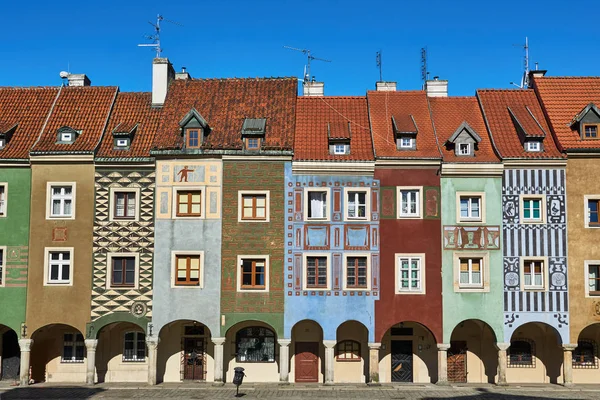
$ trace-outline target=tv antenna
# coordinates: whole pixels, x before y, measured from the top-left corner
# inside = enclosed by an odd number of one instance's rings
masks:
[[[304,76],[303,78],[304,82],[309,82],[311,77],[310,66],[312,60],[315,60],[327,62],[331,62],[331,60],[316,57],[312,55],[311,54],[311,50],[307,49],[301,49],[288,46],[283,46],[284,48],[297,51],[302,53],[306,55],[307,57],[307,64],[305,65]]]
[[[524,72],[521,81],[520,86],[513,82],[510,82],[510,84],[522,89],[528,88],[529,82],[529,52],[528,39],[526,36],[524,45],[512,45],[518,47],[522,47],[524,50]]]
[[[429,73],[427,69],[427,47],[423,47],[425,48],[421,48],[421,78],[423,82],[423,88],[425,87],[426,81],[427,81],[429,77]]]
[[[377,52],[376,53],[376,65],[379,69],[379,81],[382,82],[383,82],[382,75],[382,52],[381,50]]]
[[[160,37],[160,33],[161,29],[160,24],[161,21],[165,21],[173,24],[179,26],[184,26],[177,22],[167,19],[165,19],[162,15],[158,14],[156,23],[148,22],[154,29],[154,34],[150,35],[145,35],[145,38],[152,41],[152,43],[138,44],[139,47],[149,47],[153,48],[156,52],[156,58],[160,58],[163,50],[161,47]]]

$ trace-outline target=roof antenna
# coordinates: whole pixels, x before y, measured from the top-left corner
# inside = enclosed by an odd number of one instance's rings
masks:
[[[160,23],[161,21],[165,21],[173,24],[179,26],[184,26],[177,22],[171,20],[165,19],[162,15],[158,14],[156,23],[148,22],[154,29],[154,35],[144,35],[146,39],[152,41],[152,43],[138,44],[139,47],[149,47],[153,48],[156,52],[156,58],[160,58],[163,50],[161,47],[160,36],[160,30],[161,32]]]
[[[379,69],[379,81],[382,82],[383,82],[382,73],[382,50],[381,50],[377,52],[376,53],[376,65]]]
[[[311,77],[310,68],[311,60],[317,60],[327,62],[331,62],[331,60],[316,57],[311,55],[311,50],[307,49],[301,49],[288,46],[283,46],[284,48],[301,52],[306,55],[307,55],[307,63],[305,66],[303,81],[305,82],[309,82]]]
[[[510,82],[510,84],[522,89],[527,89],[529,85],[529,54],[528,37],[525,37],[525,45],[512,45],[514,46],[523,48],[525,53],[524,56],[524,72],[521,81],[520,86],[513,82]],[[536,70],[537,68],[537,62],[536,64]]]
[[[423,47],[425,48],[421,48],[421,78],[423,82],[423,87],[421,88],[425,90],[426,82],[429,78],[429,73],[427,70],[427,47]]]

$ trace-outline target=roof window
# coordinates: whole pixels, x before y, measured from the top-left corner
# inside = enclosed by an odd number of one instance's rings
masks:
[[[182,135],[184,139],[184,147],[187,149],[198,149],[203,145],[206,135],[210,132],[210,128],[206,120],[198,112],[195,108],[192,108],[179,123]]]
[[[449,139],[445,143],[447,150],[454,150],[456,156],[463,157],[473,157],[478,149],[478,146],[482,139],[468,123],[465,120],[456,130]]]
[[[62,144],[70,144],[74,143],[77,138],[82,132],[81,130],[77,130],[72,128],[68,126],[64,126],[59,128],[57,132],[57,142],[55,143]]]
[[[342,122],[327,122],[327,130],[329,151],[330,155],[346,155],[350,154],[350,145],[352,134],[351,127],[351,123],[346,121]]]

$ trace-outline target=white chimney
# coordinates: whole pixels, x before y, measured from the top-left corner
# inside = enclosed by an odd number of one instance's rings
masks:
[[[322,82],[318,82],[314,81],[314,77],[312,81],[307,81],[303,82],[303,95],[306,96],[324,96],[324,83]]]
[[[396,82],[388,81],[380,81],[376,82],[376,91],[396,91]]]
[[[90,86],[91,82],[89,78],[84,74],[70,74],[70,72],[67,76],[69,86]]]
[[[427,80],[425,85],[425,89],[428,97],[448,97],[448,80],[439,80],[439,77],[435,76],[433,80]]]
[[[169,84],[175,77],[175,72],[172,65],[167,58],[156,58],[153,60],[152,83],[152,106],[163,106],[166,97]]]
[[[182,71],[180,72],[176,72],[175,75],[175,79],[178,80],[187,80],[191,79],[191,75],[186,71],[186,67],[182,67]]]

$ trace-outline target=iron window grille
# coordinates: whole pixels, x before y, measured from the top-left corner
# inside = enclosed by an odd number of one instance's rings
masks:
[[[357,362],[361,361],[360,350],[360,343],[356,341],[352,340],[345,340],[337,343],[337,351],[336,360],[343,362]]]
[[[598,369],[599,367],[597,353],[597,347],[595,341],[591,340],[579,340],[577,348],[573,351],[572,360],[572,364],[573,368],[582,369]]]
[[[535,368],[536,364],[535,349],[535,345],[533,341],[526,339],[520,339],[512,342],[508,350],[508,367],[515,368]]]
[[[65,333],[63,336],[63,353],[61,359],[61,363],[83,363],[84,361],[85,345],[83,335],[79,333]]]
[[[124,336],[124,346],[122,360],[124,362],[144,362],[146,358],[146,351],[145,334],[141,332],[127,332]]]
[[[250,327],[239,330],[236,336],[236,362],[261,363],[266,363],[275,362],[275,336],[274,332],[267,328],[261,327]]]

